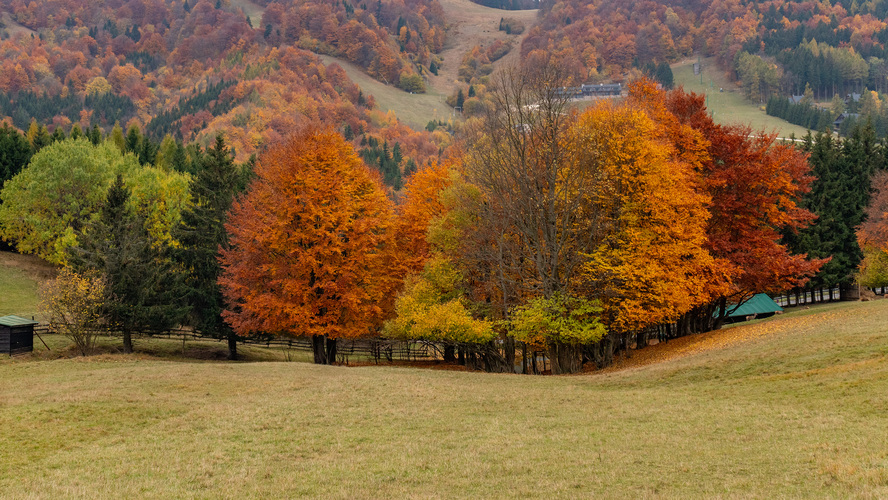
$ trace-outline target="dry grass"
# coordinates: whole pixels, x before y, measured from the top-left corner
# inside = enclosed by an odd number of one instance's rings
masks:
[[[808,129],[768,115],[764,112],[764,104],[758,105],[745,99],[740,88],[726,77],[723,71],[718,68],[713,58],[703,59],[703,72],[702,77],[693,73],[693,65],[696,60],[688,60],[672,66],[676,86],[683,85],[686,91],[707,94],[706,104],[717,123],[750,125],[755,131],[777,132],[780,137],[789,137],[791,133],[798,137],[802,137],[807,133]]]
[[[403,122],[415,130],[423,130],[430,120],[447,120],[455,117],[453,109],[444,103],[445,95],[438,93],[433,89],[424,94],[412,94],[378,81],[369,76],[359,67],[341,59],[325,55],[318,55],[326,66],[334,62],[344,69],[349,78],[358,85],[365,94],[373,96],[379,109],[387,112],[391,110]]]
[[[85,359],[37,360],[25,357],[0,362],[0,489],[5,497],[332,497],[336,498],[539,497],[743,498],[754,497],[884,498],[888,487],[888,301],[825,306],[729,329],[734,340],[714,349],[690,350],[680,357],[618,372],[568,377],[537,377],[378,367],[322,367],[299,363],[218,363],[107,354]]]
[[[252,27],[259,29],[265,29],[261,26],[262,16],[265,11],[264,7],[249,0],[230,0],[232,6],[236,8],[240,8],[243,12],[250,20]]]
[[[465,54],[477,45],[487,47],[498,39],[513,41],[513,49],[504,57],[493,64],[495,68],[518,63],[521,43],[536,21],[538,10],[511,11],[491,8],[480,5],[469,0],[439,0],[446,14],[448,25],[447,39],[444,49],[439,55],[443,61],[437,76],[429,77],[433,91],[446,96],[455,93],[458,83],[458,68]],[[511,18],[524,22],[525,30],[522,35],[508,35],[498,29],[501,18]]]

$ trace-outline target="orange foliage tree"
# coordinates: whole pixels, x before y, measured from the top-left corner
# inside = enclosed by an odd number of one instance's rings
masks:
[[[361,337],[372,333],[392,306],[392,295],[399,283],[390,265],[394,251],[390,243],[393,214],[391,202],[384,195],[379,180],[371,173],[341,136],[334,132],[307,129],[271,149],[260,158],[256,170],[257,177],[243,199],[234,204],[226,228],[230,234],[231,249],[221,252],[223,273],[219,281],[229,307],[222,315],[240,335],[260,333],[313,337],[315,362],[325,364],[335,362],[336,339]]]

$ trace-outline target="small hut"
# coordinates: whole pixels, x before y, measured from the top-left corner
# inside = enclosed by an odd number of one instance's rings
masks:
[[[725,323],[730,323],[748,320],[758,318],[765,318],[773,315],[777,313],[782,313],[783,309],[766,294],[761,293],[754,296],[739,306],[733,305],[727,306],[727,315],[725,319]]]
[[[0,317],[0,353],[16,354],[33,351],[33,346],[34,326],[38,323],[22,317],[12,315]]]

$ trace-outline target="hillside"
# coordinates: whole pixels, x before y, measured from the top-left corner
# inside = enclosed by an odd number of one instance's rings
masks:
[[[542,496],[571,499],[580,496],[627,497],[881,497],[888,494],[888,470],[885,463],[888,399],[888,301],[829,305],[725,330],[730,333],[753,329],[759,333],[744,341],[630,370],[598,375],[565,377],[510,376],[379,367],[349,368],[292,363],[221,364],[183,360],[160,361],[140,356],[107,355],[95,358],[38,362],[23,358],[0,361],[0,424],[0,488],[10,497],[50,498],[58,495],[168,497],[195,495],[355,497]]]
[[[793,134],[797,137],[803,137],[809,130],[766,114],[762,107],[744,98],[741,88],[725,77],[724,72],[718,68],[714,58],[703,59],[704,68],[702,77],[694,74],[693,66],[697,59],[687,60],[672,66],[676,86],[681,85],[686,91],[707,95],[706,104],[714,119],[718,123],[729,125],[734,124],[748,124],[755,130],[764,131],[768,133],[775,132],[781,137],[787,138]]]

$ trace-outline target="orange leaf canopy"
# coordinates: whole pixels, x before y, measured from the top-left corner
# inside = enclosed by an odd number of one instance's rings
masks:
[[[393,209],[378,180],[361,161],[342,137],[334,132],[308,129],[270,150],[260,160],[256,168],[257,179],[252,183],[245,197],[234,204],[226,227],[230,234],[231,249],[222,252],[223,275],[219,280],[230,308],[223,315],[239,335],[258,332],[304,336],[325,335],[331,338],[352,338],[369,334],[390,308],[397,282],[388,264],[392,261],[390,239]]]

